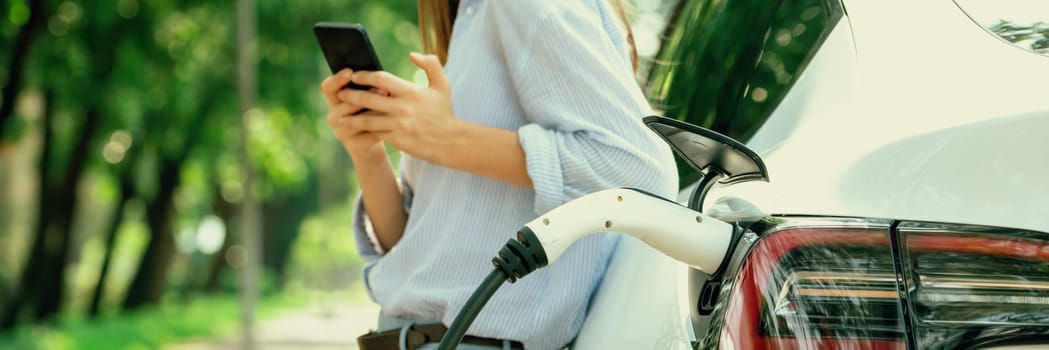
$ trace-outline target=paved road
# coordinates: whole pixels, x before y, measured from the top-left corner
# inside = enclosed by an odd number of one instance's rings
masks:
[[[316,304],[306,308],[288,311],[271,319],[263,321],[257,327],[258,349],[270,350],[299,349],[317,350],[322,349],[357,349],[356,337],[375,327],[379,307],[367,300],[354,298],[355,300],[342,301],[337,304]],[[233,335],[228,337],[174,345],[165,349],[169,350],[193,350],[232,349],[241,348],[239,335]]]

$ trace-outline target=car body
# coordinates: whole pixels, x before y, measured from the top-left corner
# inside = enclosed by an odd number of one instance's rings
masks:
[[[1049,348],[1049,80],[1049,58],[1014,47],[980,27],[953,1],[817,1],[830,20],[780,97],[771,98],[768,118],[745,144],[765,161],[770,180],[715,187],[707,198],[707,210],[716,199],[730,197],[749,202],[769,215],[756,223],[739,223],[748,229],[733,250],[727,269],[718,277],[693,270],[636,241],[624,238],[598,291],[574,349],[665,349],[726,348],[758,349]],[[761,29],[765,42],[778,39],[772,27]],[[739,92],[744,98],[753,96],[754,86],[747,85]],[[695,190],[694,186],[682,190],[681,203]]]

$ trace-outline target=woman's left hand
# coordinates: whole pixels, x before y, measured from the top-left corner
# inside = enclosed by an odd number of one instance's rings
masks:
[[[462,123],[453,115],[450,86],[437,56],[412,53],[410,57],[412,62],[426,73],[429,81],[429,87],[419,86],[384,71],[361,71],[353,73],[352,82],[361,85],[370,86],[390,92],[388,96],[357,90],[340,90],[338,97],[342,100],[371,110],[370,112],[348,118],[345,122],[356,123],[359,129],[373,132],[393,147],[420,159],[431,160],[442,150],[441,145],[455,140],[455,136]]]

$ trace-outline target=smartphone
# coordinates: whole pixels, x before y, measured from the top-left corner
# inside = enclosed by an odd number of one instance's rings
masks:
[[[344,23],[321,22],[314,25],[314,33],[331,71],[335,73],[345,68],[349,68],[355,71],[377,71],[382,70],[381,66],[364,28],[360,24]],[[359,85],[350,82],[344,88],[368,90],[372,87]]]

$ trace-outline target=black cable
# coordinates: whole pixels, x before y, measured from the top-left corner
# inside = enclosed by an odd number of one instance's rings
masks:
[[[498,269],[494,269],[477,288],[466,303],[444,335],[440,344],[437,350],[451,350],[458,346],[465,335],[468,328],[482,309],[503,283],[506,278],[503,272]]]
[[[546,254],[534,233],[526,225],[518,232],[517,239],[510,239],[492,261],[495,268],[477,288],[464,305],[444,335],[437,350],[451,350],[457,347],[479,313],[489,300],[502,285],[504,280],[512,283],[539,268],[547,266],[548,260]]]

